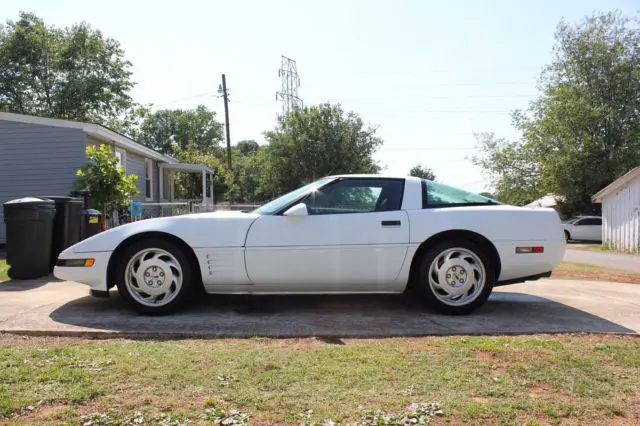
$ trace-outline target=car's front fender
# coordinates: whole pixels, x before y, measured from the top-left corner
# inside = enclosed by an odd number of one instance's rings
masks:
[[[192,248],[221,247],[243,247],[250,224],[259,216],[251,214],[236,212],[220,212],[218,213],[205,213],[143,220],[119,226],[90,237],[74,245],[65,251],[76,253],[105,252],[115,250],[121,242],[132,236],[148,232],[160,232],[172,235],[182,240]]]

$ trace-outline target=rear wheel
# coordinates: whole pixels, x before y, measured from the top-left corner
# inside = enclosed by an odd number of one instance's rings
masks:
[[[495,271],[485,250],[479,245],[471,241],[461,240],[442,242],[429,249],[421,260],[418,276],[419,287],[427,303],[436,310],[442,313],[456,315],[468,314],[483,305],[491,294],[495,280]]]
[[[569,232],[565,230],[565,232],[564,230],[565,238],[566,242],[569,242],[570,238],[570,236]]]
[[[180,247],[170,241],[156,238],[151,238],[135,242],[124,251],[118,262],[118,275],[117,285],[119,293],[125,301],[140,313],[161,315],[170,313],[175,311],[183,305],[193,293],[193,269],[189,258]]]

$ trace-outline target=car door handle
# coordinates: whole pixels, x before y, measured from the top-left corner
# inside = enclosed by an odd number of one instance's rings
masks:
[[[397,227],[401,226],[401,221],[397,220],[388,220],[384,221],[381,221],[381,226],[384,227]]]

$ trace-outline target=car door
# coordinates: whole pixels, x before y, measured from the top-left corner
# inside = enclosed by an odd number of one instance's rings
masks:
[[[585,235],[585,239],[592,241],[600,241],[602,237],[602,218],[589,218],[584,220],[586,222],[583,226]]]
[[[579,219],[573,224],[571,232],[571,238],[574,240],[584,240],[588,239],[588,232],[587,228],[588,228],[586,224],[588,219],[587,218]]]
[[[245,258],[248,276],[254,284],[274,291],[317,292],[390,291],[405,259],[409,238],[409,226],[408,215],[401,208],[405,179],[363,178],[345,178],[338,180],[300,200],[306,205],[306,214],[293,216],[279,214],[262,216],[254,222],[248,233],[245,245]]]

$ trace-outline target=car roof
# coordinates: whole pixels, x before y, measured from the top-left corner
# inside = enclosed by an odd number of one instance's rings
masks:
[[[404,176],[397,174],[341,174],[339,175],[330,175],[325,177],[330,178],[390,178],[401,179],[420,180],[420,178],[406,175]]]

